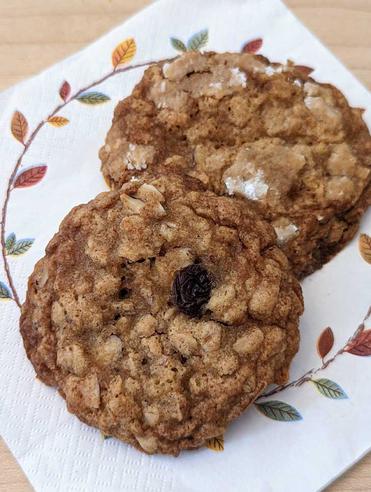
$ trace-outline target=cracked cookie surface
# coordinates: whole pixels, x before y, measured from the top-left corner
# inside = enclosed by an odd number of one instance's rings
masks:
[[[68,409],[83,421],[148,453],[167,453],[177,455],[181,450],[202,446],[207,439],[221,434],[230,421],[239,416],[270,383],[283,383],[287,379],[290,362],[297,351],[299,342],[298,321],[304,307],[300,286],[289,270],[287,258],[276,245],[273,228],[247,207],[245,201],[221,196],[202,190],[196,180],[169,176],[148,180],[133,180],[118,191],[103,193],[87,204],[74,208],[64,220],[30,278],[20,324],[26,350],[39,378],[47,384],[56,386],[68,404]]]
[[[193,176],[216,193],[242,196],[255,206],[274,227],[280,244],[289,258],[297,275],[302,277],[321,267],[353,237],[362,214],[370,202],[371,139],[360,109],[351,108],[342,94],[333,86],[316,82],[293,65],[274,64],[259,55],[223,53],[186,53],[169,64],[157,64],[148,68],[132,95],[120,102],[116,108],[111,129],[100,152],[103,173],[112,188],[119,187],[132,176],[147,172],[177,172]]]

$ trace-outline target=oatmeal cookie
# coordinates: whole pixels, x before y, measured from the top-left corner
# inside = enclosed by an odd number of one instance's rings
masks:
[[[362,214],[370,202],[371,139],[360,109],[351,108],[342,94],[333,86],[316,82],[292,64],[282,65],[271,63],[260,55],[223,53],[186,53],[169,64],[157,64],[148,68],[132,95],[120,102],[116,108],[112,125],[100,154],[103,174],[113,189],[119,187],[132,176],[147,172],[178,172],[195,177],[207,188],[219,194],[239,195],[246,198],[274,225],[280,244],[289,258],[297,275],[302,277],[321,267],[353,237]]]
[[[22,309],[20,326],[26,350],[39,378],[48,385],[56,386],[67,403],[68,409],[83,421],[148,453],[166,453],[177,455],[181,450],[202,446],[207,439],[222,433],[230,421],[240,415],[269,384],[286,382],[290,363],[299,346],[298,320],[303,310],[302,294],[298,282],[289,270],[287,258],[276,245],[273,228],[247,207],[244,201],[201,191],[197,182],[189,179],[187,183],[179,177],[161,177],[150,181],[134,180],[118,191],[103,193],[89,203],[74,208],[64,220],[29,280],[27,297]]]

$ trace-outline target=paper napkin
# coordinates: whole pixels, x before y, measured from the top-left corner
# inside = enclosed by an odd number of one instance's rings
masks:
[[[136,53],[128,56],[126,67],[174,56],[193,41],[198,49],[221,51],[258,51],[274,61],[285,62],[288,58],[303,66],[314,68],[314,78],[333,83],[345,93],[352,105],[366,109],[365,118],[371,123],[371,99],[368,92],[278,0],[160,0],[80,52],[37,76],[21,83],[0,95],[0,197],[3,204],[2,221],[5,226],[0,275],[0,309],[1,331],[0,354],[0,432],[37,491],[101,491],[182,492],[205,491],[303,492],[321,489],[355,462],[371,448],[371,357],[366,357],[371,343],[370,320],[356,332],[371,303],[371,267],[359,253],[359,243],[366,258],[371,246],[367,236],[359,236],[331,262],[303,282],[306,310],[301,324],[302,340],[300,352],[293,363],[290,380],[297,383],[287,389],[261,399],[230,427],[224,437],[224,451],[216,452],[208,448],[182,453],[179,457],[147,456],[114,439],[103,439],[98,431],[83,424],[66,410],[64,402],[57,392],[38,381],[24,351],[18,329],[19,303],[24,300],[28,276],[62,219],[72,206],[87,201],[106,188],[99,170],[98,151],[108,130],[116,103],[130,92],[143,73],[144,67],[115,74],[115,47],[126,40],[135,39]],[[361,231],[371,234],[371,217],[368,213],[361,225]],[[214,448],[222,448],[222,442],[214,442]],[[339,350],[338,356],[324,368]]]

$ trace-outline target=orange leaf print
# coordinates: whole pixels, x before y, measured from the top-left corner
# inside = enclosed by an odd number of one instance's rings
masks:
[[[70,122],[69,121],[67,118],[60,116],[54,116],[49,118],[48,118],[47,122],[53,126],[56,127],[61,127],[66,125]]]
[[[317,342],[317,350],[319,355],[322,359],[329,353],[333,346],[334,342],[334,335],[332,330],[331,327],[326,327],[322,332]]]
[[[244,45],[241,51],[244,53],[256,53],[262,47],[263,41],[261,38],[260,38],[250,41]]]
[[[359,238],[359,250],[362,257],[367,263],[371,264],[371,237],[366,234],[361,234]]]
[[[14,137],[20,142],[24,144],[24,142],[28,129],[28,124],[26,119],[22,113],[18,111],[15,111],[12,118],[11,125],[11,131]]]
[[[214,451],[219,452],[224,450],[224,436],[222,435],[206,440],[206,447]]]
[[[120,65],[130,62],[134,57],[136,53],[136,41],[132,38],[128,38],[118,45],[117,45],[112,54],[112,64],[115,69]]]
[[[47,165],[38,165],[40,166],[35,166],[27,169],[20,173],[16,178],[14,184],[14,188],[24,188],[32,186],[36,184],[43,179],[46,173],[47,169]]]

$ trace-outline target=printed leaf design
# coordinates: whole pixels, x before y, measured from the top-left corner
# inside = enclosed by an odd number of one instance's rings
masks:
[[[222,435],[206,440],[206,447],[214,451],[219,452],[223,451],[224,449],[224,436]]]
[[[322,378],[313,380],[312,381],[320,393],[324,396],[328,398],[335,399],[346,399],[348,398],[346,394],[342,388],[338,384],[333,381],[326,378]]]
[[[189,51],[198,51],[207,44],[208,40],[208,31],[209,30],[205,29],[196,33],[188,40],[187,47]]]
[[[56,127],[61,127],[66,125],[70,122],[69,121],[67,118],[60,116],[54,116],[49,118],[48,118],[47,122],[53,126]]]
[[[28,238],[22,239],[17,241],[15,233],[11,233],[7,238],[5,244],[6,250],[6,254],[9,255],[15,255],[15,256],[23,254],[30,248],[34,241],[34,239]]]
[[[9,254],[16,242],[16,236],[14,233],[10,233],[6,239],[5,243],[6,253]]]
[[[371,329],[368,329],[359,333],[354,340],[351,341],[345,349],[345,351],[351,354],[359,356],[371,356]]]
[[[112,436],[105,434],[101,431],[100,432],[101,438],[104,440],[111,439],[112,437]]]
[[[15,111],[12,118],[11,125],[11,131],[14,137],[20,142],[24,144],[24,141],[26,137],[28,129],[28,124],[26,119],[22,113],[18,111]]]
[[[18,256],[24,254],[32,245],[34,241],[34,239],[30,238],[24,238],[26,239],[22,239],[18,240],[8,252],[9,256],[10,255]]]
[[[302,420],[302,417],[298,411],[292,406],[284,402],[276,400],[272,400],[270,401],[266,401],[262,403],[255,403],[257,410],[267,417],[274,420],[286,422]]]
[[[317,344],[317,350],[319,355],[322,359],[329,353],[333,346],[334,342],[334,335],[332,330],[331,327],[326,327],[322,332],[318,339]]]
[[[185,52],[187,51],[187,48],[184,43],[180,40],[172,37],[170,40],[172,47],[178,51]]]
[[[62,100],[66,102],[71,92],[71,88],[70,84],[66,81],[64,81],[59,90],[59,94],[62,99]]]
[[[132,38],[128,38],[122,42],[118,45],[117,45],[112,54],[112,64],[114,68],[118,67],[120,65],[130,62],[134,57],[136,53],[136,41]]]
[[[110,98],[106,95],[102,93],[93,91],[94,92],[86,92],[77,97],[78,101],[84,104],[91,105],[96,105],[104,103],[110,100]]]
[[[12,297],[9,289],[4,283],[0,281],[0,299],[11,299]]]
[[[364,260],[370,264],[371,264],[371,237],[366,234],[361,234],[359,240],[359,250],[361,255]]]
[[[313,68],[303,65],[295,65],[295,69],[301,73],[301,74],[305,76],[309,76],[314,70]]]
[[[41,165],[37,166],[31,167],[21,172],[16,178],[14,184],[14,188],[23,188],[33,186],[42,180],[46,173],[47,169],[47,165]]]
[[[259,51],[263,44],[263,40],[260,38],[256,39],[255,39],[248,42],[243,46],[241,51],[244,53],[255,53],[258,51]]]

